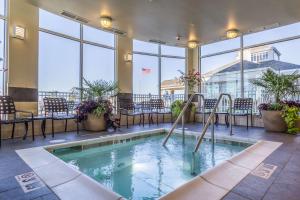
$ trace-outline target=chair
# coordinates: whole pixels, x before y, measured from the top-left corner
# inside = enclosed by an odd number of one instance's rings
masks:
[[[67,129],[68,120],[72,119],[76,119],[77,131],[77,135],[79,132],[79,124],[78,115],[76,114],[70,114],[69,111],[68,104],[65,98],[55,98],[45,97],[43,100],[44,104],[45,114],[45,116],[50,116],[52,121],[52,137],[54,137],[54,121],[57,120],[65,120],[65,131],[66,133]]]
[[[154,111],[152,109],[150,101],[143,101],[140,103],[140,107],[142,114],[142,122],[144,127],[145,121],[145,115],[148,115],[149,125],[152,123],[153,124],[154,124],[153,117]]]
[[[15,125],[19,123],[24,123],[25,127],[25,133],[23,137],[23,139],[26,139],[28,131],[28,123],[31,122],[32,124],[32,140],[34,140],[34,127],[33,114],[32,112],[17,110],[15,109],[15,105],[13,100],[12,97],[8,96],[0,96],[0,145],[1,147],[2,131],[1,133],[2,124],[11,124],[13,125],[12,129],[12,133],[11,138],[14,139]],[[18,113],[30,114],[30,118],[26,117],[18,117],[17,114]]]
[[[253,99],[251,98],[236,98],[234,101],[234,103],[232,111],[232,115],[234,119],[234,125],[235,123],[235,117],[238,116],[246,116],[247,120],[247,130],[248,128],[248,119],[250,115],[251,127],[253,123],[253,112],[252,114],[253,106]],[[228,115],[229,117],[229,112]]]
[[[173,122],[173,118],[172,113],[170,108],[166,107],[165,106],[164,101],[161,99],[150,99],[150,103],[151,109],[156,115],[156,120],[158,125],[159,114],[160,115],[164,116],[163,117],[163,124],[165,120],[165,115],[169,114],[171,117],[171,123]]]
[[[129,123],[128,119],[130,115],[130,117],[133,117],[133,126],[134,124],[136,115],[137,116],[141,117],[140,118],[139,126],[141,123],[141,122],[143,114],[140,109],[141,108],[136,108],[136,107],[133,102],[132,99],[122,99],[120,98],[118,102],[119,106],[119,112],[120,116],[119,118],[121,123],[121,119],[122,115],[126,116],[127,126],[128,129]]]
[[[194,118],[194,123],[196,120],[196,115],[199,114],[203,114],[204,120],[205,123],[205,116],[206,114],[210,114],[212,111],[217,102],[217,99],[204,99],[204,104],[203,109],[205,110],[202,110],[199,106],[195,113]],[[219,122],[218,121],[218,115],[216,112],[216,119],[215,123]]]

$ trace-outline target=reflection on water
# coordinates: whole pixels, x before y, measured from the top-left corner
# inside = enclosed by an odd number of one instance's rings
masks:
[[[201,148],[197,154],[193,156],[192,152],[196,142],[194,137],[187,137],[183,146],[181,136],[174,136],[168,141],[167,148],[162,147],[163,136],[154,136],[123,144],[118,144],[102,147],[93,148],[81,151],[69,149],[62,151],[57,151],[55,154],[66,162],[79,168],[79,170],[93,178],[110,189],[118,193],[128,199],[155,199],[173,190],[197,175],[211,168],[222,161],[231,157],[247,147],[245,146],[216,143],[214,150],[212,150],[210,142],[202,142]]]

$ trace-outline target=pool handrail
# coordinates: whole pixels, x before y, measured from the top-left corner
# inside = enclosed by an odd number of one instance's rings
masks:
[[[193,94],[192,94],[181,111],[179,115],[175,121],[172,126],[163,143],[163,146],[165,146],[169,138],[173,132],[180,120],[181,118],[182,120],[182,131],[184,135],[184,115],[188,107],[191,103],[194,97],[197,96],[201,97],[203,101],[203,113],[202,122],[204,126],[204,118],[205,114],[204,109],[204,103],[205,99],[203,94],[199,93],[195,93]]]
[[[225,93],[221,93],[212,111],[209,116],[207,121],[204,127],[200,136],[199,138],[198,136],[198,140],[195,147],[194,152],[195,153],[197,152],[203,139],[210,124],[212,124],[212,132],[211,139],[214,146],[214,124],[212,120],[215,118],[215,113],[216,115],[217,108],[220,102],[223,97],[223,96],[227,96],[229,100],[229,118],[230,134],[231,137],[232,133],[232,98],[230,94]]]

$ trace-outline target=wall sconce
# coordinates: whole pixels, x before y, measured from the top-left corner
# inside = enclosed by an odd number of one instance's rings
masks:
[[[227,30],[226,35],[227,38],[230,39],[236,38],[239,34],[239,30],[235,29],[229,29],[231,30]]]
[[[133,55],[130,53],[128,53],[124,55],[124,61],[127,62],[132,62],[133,58]]]
[[[112,18],[108,16],[101,16],[100,19],[100,23],[103,28],[105,28],[110,29],[112,26]]]
[[[188,48],[191,48],[192,49],[197,47],[198,46],[198,42],[196,41],[188,41]]]
[[[13,29],[14,33],[13,31],[13,37],[16,38],[24,40],[25,39],[26,29],[24,27],[18,26],[14,26],[14,31]]]

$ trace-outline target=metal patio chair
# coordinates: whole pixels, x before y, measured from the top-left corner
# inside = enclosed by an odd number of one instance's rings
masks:
[[[3,124],[13,124],[11,137],[13,140],[15,131],[15,125],[20,123],[24,123],[25,127],[25,133],[22,139],[26,139],[28,131],[28,123],[32,122],[32,140],[34,140],[34,126],[33,113],[28,111],[16,110],[14,102],[12,97],[8,96],[0,96],[0,147],[1,145],[2,133],[1,129]],[[22,117],[18,116],[18,113],[21,113],[26,114],[31,116],[29,117]]]
[[[204,119],[204,123],[205,121],[205,117],[207,113],[209,115],[212,111],[217,102],[217,99],[204,99],[204,106],[202,107],[198,107],[198,108],[195,113],[194,118],[194,123],[196,120],[196,115],[199,114],[203,114],[204,116],[203,115]],[[219,122],[218,121],[218,114],[216,111],[216,116],[215,123]]]
[[[236,121],[236,116],[245,116],[247,120],[247,130],[249,126],[249,115],[250,117],[250,124],[252,127],[253,123],[253,99],[251,98],[237,98],[234,100],[233,111],[232,109],[232,114],[234,121],[234,126]],[[226,115],[229,116],[229,115],[230,114]]]
[[[163,100],[161,99],[150,99],[150,103],[151,109],[154,114],[156,114],[156,120],[158,125],[159,115],[162,115],[163,117],[163,124],[165,121],[165,115],[170,115],[171,117],[171,123],[173,122],[173,118],[171,110],[169,107],[165,107],[165,104]]]
[[[78,116],[77,114],[73,114],[69,112],[68,104],[65,98],[55,98],[45,97],[43,100],[44,104],[45,114],[45,116],[49,116],[51,117],[52,125],[52,137],[54,137],[54,129],[55,131],[54,122],[56,120],[65,120],[65,132],[67,131],[68,121],[69,120],[73,119],[76,120],[77,132],[78,135],[79,133],[79,123]]]
[[[133,99],[124,99],[120,98],[118,101],[119,109],[118,107],[120,117],[119,118],[120,122],[123,115],[126,116],[126,123],[128,129],[129,125],[129,119],[127,118],[132,117],[133,119],[133,126],[135,122],[135,117],[138,116],[140,117],[139,125],[141,124],[141,120],[142,120],[143,113],[142,113],[140,108],[137,108],[132,100]]]

